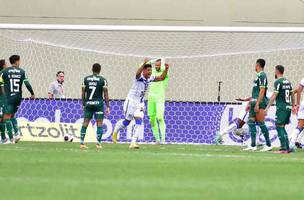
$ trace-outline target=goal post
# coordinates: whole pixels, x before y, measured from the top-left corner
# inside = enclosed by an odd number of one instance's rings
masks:
[[[222,81],[221,90],[221,102],[234,102],[235,97],[250,96],[251,84],[255,74],[254,69],[255,60],[263,57],[266,61],[266,71],[269,77],[270,89],[274,80],[273,67],[278,64],[286,66],[286,74],[295,86],[302,77],[302,73],[298,73],[304,62],[304,27],[210,27],[188,26],[132,26],[110,25],[69,25],[47,24],[0,24],[0,58],[7,58],[13,54],[21,54],[22,66],[26,71],[38,98],[46,98],[48,84],[55,80],[56,71],[65,71],[65,97],[79,100],[81,84],[83,77],[91,73],[91,67],[93,63],[98,62],[102,65],[102,74],[108,79],[110,98],[117,100],[113,104],[115,115],[121,117],[122,113],[121,101],[126,97],[136,70],[145,57],[154,58],[164,58],[171,65],[169,86],[166,95],[168,106],[166,112],[166,120],[170,121],[168,129],[172,141],[178,142],[197,143],[211,143],[216,131],[221,129],[221,120],[229,104],[205,103],[203,102],[217,102],[218,96],[218,83]],[[54,120],[53,113],[68,100],[61,100],[55,104],[46,100],[42,100],[35,104],[30,101],[26,101],[19,114],[26,118],[31,118],[47,111],[42,110],[48,108],[53,110],[45,114],[50,121]],[[61,117],[65,117],[64,121],[74,123],[80,112],[73,113],[73,109],[80,105],[71,103],[71,108],[61,113]],[[149,138],[144,141],[153,141],[149,131]],[[31,110],[27,110],[26,102],[29,106]],[[118,120],[114,116],[112,122]],[[228,111],[227,116],[231,116]]]

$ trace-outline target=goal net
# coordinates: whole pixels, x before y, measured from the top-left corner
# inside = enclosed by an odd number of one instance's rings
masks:
[[[205,27],[156,27],[116,26],[29,25],[4,25],[0,25],[0,58],[7,58],[13,54],[21,54],[22,66],[26,71],[37,97],[42,99],[32,101],[27,99],[22,105],[18,116],[33,122],[38,118],[45,118],[52,122],[76,123],[82,116],[80,97],[80,89],[83,78],[91,73],[91,65],[96,62],[102,64],[102,75],[108,79],[112,108],[112,113],[108,118],[112,125],[122,117],[122,103],[130,88],[136,70],[145,57],[154,58],[164,58],[171,65],[169,85],[166,95],[166,117],[169,142],[204,143],[212,144],[215,132],[221,129],[223,114],[227,112],[229,103],[218,104],[218,82],[222,82],[220,95],[222,102],[234,102],[234,98],[249,96],[255,74],[254,67],[256,59],[263,58],[267,61],[266,68],[271,90],[274,79],[274,65],[281,64],[286,66],[286,75],[295,86],[302,76],[299,72],[303,68],[304,58],[304,32],[299,28],[253,28]],[[55,80],[56,71],[65,71],[65,96],[69,99],[61,100],[46,100],[49,83]],[[148,118],[146,118],[145,129],[142,141],[151,142],[153,138],[149,125]],[[123,141],[127,141],[127,134],[121,134]],[[237,112],[225,120],[229,123]],[[105,140],[110,140],[110,127],[107,136]],[[239,110],[239,105],[232,105],[235,110]]]

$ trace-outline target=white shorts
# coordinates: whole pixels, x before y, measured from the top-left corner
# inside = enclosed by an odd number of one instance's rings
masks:
[[[302,101],[300,105],[300,106],[297,116],[299,120],[303,120],[304,118],[304,101]]]
[[[144,118],[144,111],[145,107],[144,103],[137,103],[131,100],[127,99],[126,99],[124,103],[124,113],[125,119],[132,121],[135,117],[138,118]]]

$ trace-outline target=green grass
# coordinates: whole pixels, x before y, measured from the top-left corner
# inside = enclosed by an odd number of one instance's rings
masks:
[[[66,200],[87,199],[85,200],[100,199],[108,200],[115,199],[139,199],[143,200],[150,199],[180,200],[199,199],[234,199],[268,199],[304,199],[303,189],[304,185],[304,153],[301,151],[288,155],[275,154],[271,152],[263,153],[246,153],[240,151],[240,147],[214,146],[170,145],[162,146],[142,145],[140,150],[130,151],[126,144],[115,145],[105,144],[102,152],[95,152],[94,145],[89,145],[90,149],[86,151],[79,151],[77,143],[44,143],[22,142],[15,145],[0,145],[0,199],[6,200],[17,199],[28,200]]]

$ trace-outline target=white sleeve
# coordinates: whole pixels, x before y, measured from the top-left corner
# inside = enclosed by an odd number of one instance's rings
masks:
[[[304,77],[300,82],[299,84],[303,87],[304,87]]]
[[[54,85],[55,84],[51,83],[48,88],[48,93],[53,94],[54,94]]]
[[[156,76],[152,76],[150,77],[148,82],[153,82],[155,80]]]

